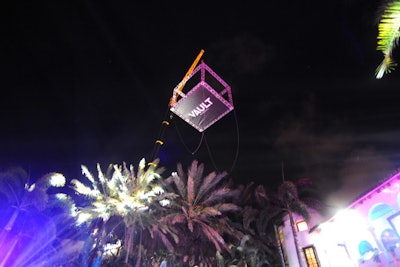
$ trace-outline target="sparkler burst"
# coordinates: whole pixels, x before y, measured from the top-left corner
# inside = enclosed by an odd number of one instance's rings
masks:
[[[110,165],[105,175],[98,163],[97,165],[98,179],[93,176],[86,166],[82,166],[82,173],[91,183],[90,187],[77,179],[70,181],[75,192],[86,197],[91,201],[89,205],[77,208],[76,215],[78,217],[77,224],[88,223],[92,220],[98,218],[102,218],[104,222],[108,221],[112,216],[118,216],[123,217],[127,226],[132,223],[128,218],[132,218],[137,217],[137,213],[148,211],[150,206],[155,199],[165,204],[165,199],[157,199],[164,192],[163,188],[154,180],[161,178],[160,173],[161,169],[158,169],[154,166],[150,166],[146,169],[145,161],[142,158],[136,174],[132,165],[128,166],[124,163],[121,165]]]
[[[158,161],[146,167],[145,160],[141,159],[136,173],[133,166],[124,164],[120,165],[109,165],[107,171],[103,172],[99,164],[97,164],[98,177],[97,178],[90,172],[86,166],[82,166],[82,172],[90,184],[88,185],[74,178],[71,182],[73,190],[78,194],[83,196],[88,200],[88,205],[83,205],[76,208],[73,214],[76,218],[76,225],[86,224],[89,225],[94,221],[101,218],[104,224],[114,217],[125,225],[125,240],[123,243],[123,248],[126,252],[126,262],[133,249],[134,235],[135,231],[140,231],[148,230],[151,236],[164,235],[161,232],[161,226],[157,228],[155,213],[155,206],[162,207],[169,204],[173,194],[165,193],[159,181],[161,177],[162,168],[157,168]],[[98,251],[105,251],[107,238],[103,238],[98,245]],[[97,236],[104,236],[103,232]]]

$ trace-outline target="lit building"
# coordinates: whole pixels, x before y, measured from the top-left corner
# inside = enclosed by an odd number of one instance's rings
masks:
[[[288,218],[279,230],[283,250],[287,266],[294,267],[301,266],[306,267],[349,267],[358,266],[362,267],[383,266],[400,266],[400,240],[399,236],[400,230],[400,173],[396,173],[360,197],[345,209],[339,212],[329,219],[321,222],[322,217],[315,212],[311,210],[311,219],[306,225],[301,217],[295,215],[295,222],[297,226],[298,241],[302,263],[300,266],[296,253],[291,227]]]

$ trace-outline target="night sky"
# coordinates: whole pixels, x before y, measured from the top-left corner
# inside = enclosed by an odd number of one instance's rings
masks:
[[[143,156],[149,161],[174,87],[179,83],[201,49],[205,50],[202,60],[231,86],[235,110],[206,130],[204,136],[176,116],[167,129],[159,155],[167,177],[179,161],[187,166],[194,158],[203,162],[208,170],[227,171],[236,183],[257,182],[273,189],[283,178],[294,180],[304,177],[312,179],[329,202],[337,205],[346,203],[397,169],[400,158],[399,128],[400,116],[400,74],[397,70],[379,80],[374,78],[374,71],[382,59],[381,53],[376,50],[377,25],[384,2],[368,0],[303,1],[217,1],[179,2],[174,1],[13,1],[1,9],[1,96],[0,167],[21,166],[34,178],[51,171],[61,172],[69,179],[81,177],[80,165],[84,164],[96,174],[96,162],[106,168],[107,164],[127,162],[136,165]]]

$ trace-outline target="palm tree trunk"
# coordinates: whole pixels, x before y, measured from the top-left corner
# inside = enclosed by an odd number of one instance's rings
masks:
[[[131,254],[132,248],[133,236],[134,228],[133,226],[130,226],[126,228],[125,235],[125,242],[124,242],[126,253],[125,261],[126,265],[128,262],[130,252]]]
[[[8,234],[12,229],[17,218],[19,214],[19,210],[17,207],[13,213],[11,217],[6,225],[0,235],[0,246],[3,246],[6,241]],[[0,262],[0,267],[4,267],[9,257],[13,251],[19,239],[17,235],[16,237],[12,238],[14,239],[13,242],[10,247],[9,247],[5,257],[1,263]]]
[[[16,209],[13,213],[7,224],[4,228],[8,232],[12,230],[14,224],[19,214],[19,210],[17,207]]]
[[[6,264],[8,259],[12,253],[18,241],[18,237],[15,237],[11,245],[8,250],[7,254],[6,255],[2,262],[0,263],[0,267],[4,267],[8,265],[4,265]]]
[[[142,245],[142,231],[141,229],[139,234],[140,234],[139,246],[138,251],[136,262],[136,263],[135,267],[140,267],[141,265],[141,261]]]

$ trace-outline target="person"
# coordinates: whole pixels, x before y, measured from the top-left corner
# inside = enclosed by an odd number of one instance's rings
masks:
[[[373,258],[374,262],[381,263],[381,258],[380,260],[379,252],[377,248],[374,248],[373,253],[374,251]]]

